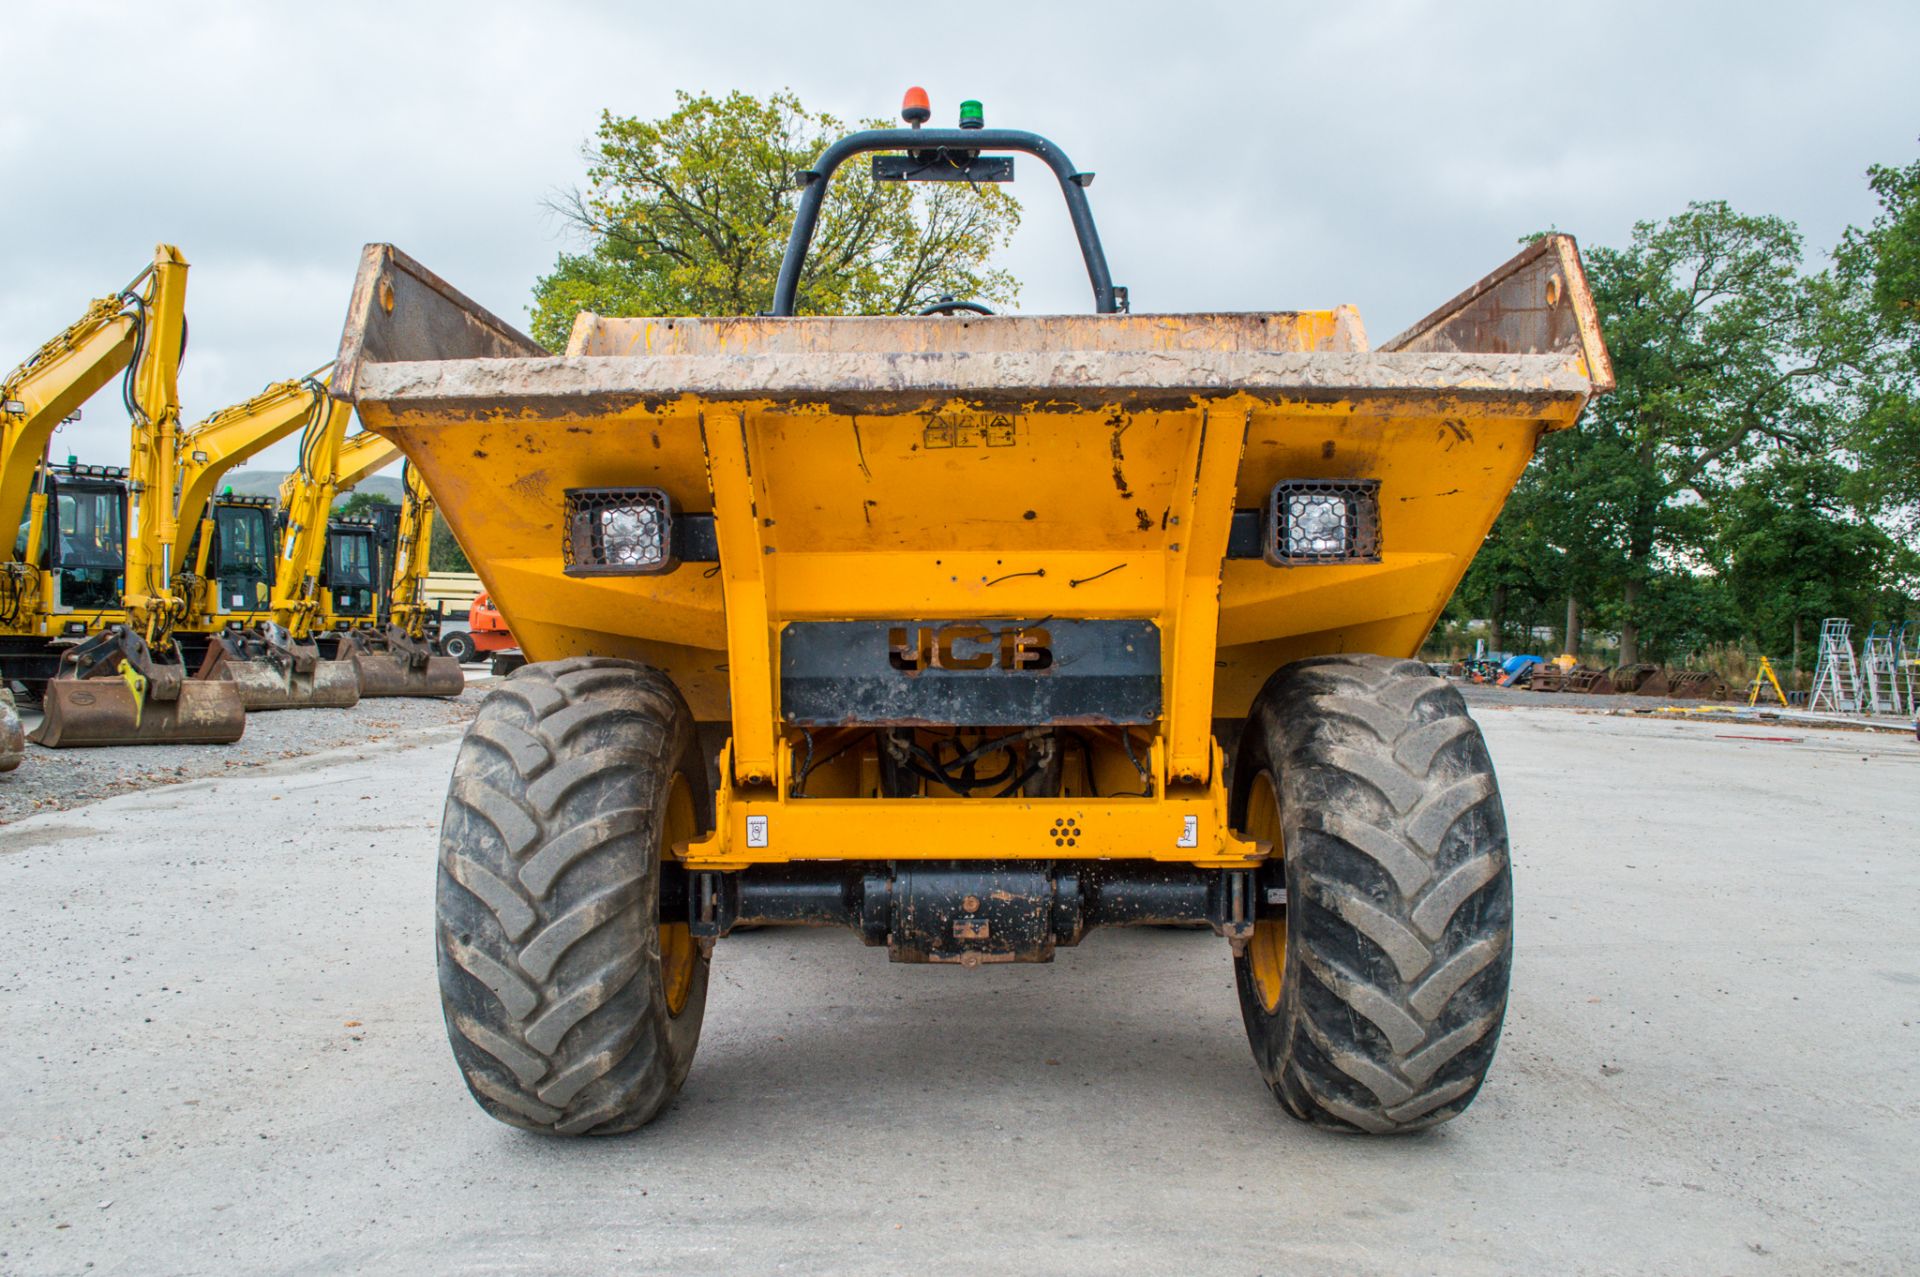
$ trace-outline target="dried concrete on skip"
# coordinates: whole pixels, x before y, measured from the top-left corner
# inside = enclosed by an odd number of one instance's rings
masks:
[[[10,1274],[660,1271],[890,1273],[950,1265],[977,1272],[1464,1273],[1903,1273],[1920,1267],[1920,1231],[1907,1188],[1920,1157],[1920,914],[1920,748],[1909,738],[1622,718],[1519,706],[1479,710],[1508,796],[1520,906],[1513,1006],[1490,1083],[1466,1117],[1434,1133],[1386,1142],[1324,1135],[1290,1122],[1258,1081],[1239,1022],[1226,946],[1204,933],[1100,932],[1050,966],[963,970],[893,966],[845,933],[750,932],[719,948],[705,1034],[687,1089],[660,1122],[631,1137],[561,1143],[497,1126],[469,1102],[446,1047],[433,978],[433,847],[452,742],[146,791],[0,829],[0,998],[11,1048],[0,1065],[0,1271]]]
[[[1141,352],[1042,350],[1027,352],[828,352],[466,359],[366,364],[357,369],[353,396],[359,404],[558,414],[586,404],[598,412],[623,403],[662,404],[685,400],[817,400],[852,405],[924,404],[941,396],[1032,401],[1050,406],[1181,405],[1198,396],[1241,394],[1278,399],[1341,399],[1431,396],[1519,400],[1514,411],[1524,413],[1534,400],[1583,398],[1592,385],[1563,355],[1503,355],[1436,353],[1263,353],[1172,350]]]

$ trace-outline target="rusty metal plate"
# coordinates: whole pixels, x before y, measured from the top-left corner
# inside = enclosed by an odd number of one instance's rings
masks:
[[[1162,707],[1160,631],[1150,620],[1047,620],[1033,621],[990,620],[947,622],[869,621],[791,623],[781,635],[781,717],[798,725],[890,725],[1034,726],[1052,724],[1140,725],[1158,721]]]

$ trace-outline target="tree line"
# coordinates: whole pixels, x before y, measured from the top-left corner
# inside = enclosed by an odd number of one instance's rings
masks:
[[[1666,220],[1639,223],[1624,247],[1586,247],[1585,262],[1618,380],[1617,392],[1594,400],[1577,428],[1546,437],[1447,611],[1450,620],[1484,619],[1497,650],[1534,649],[1536,626],[1551,625],[1559,650],[1630,664],[1645,660],[1677,662],[1732,644],[1805,669],[1824,617],[1897,625],[1920,617],[1920,325],[1920,161],[1903,168],[1876,166],[1866,175],[1879,210],[1870,226],[1852,228],[1814,269],[1796,225],[1780,217],[1743,213],[1722,202],[1698,202]],[[1599,638],[1617,633],[1617,651]]]

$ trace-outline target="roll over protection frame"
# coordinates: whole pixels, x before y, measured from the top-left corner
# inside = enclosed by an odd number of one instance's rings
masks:
[[[801,274],[830,180],[843,162],[862,153],[886,151],[971,153],[992,150],[1026,153],[1046,162],[1058,180],[1089,275],[1097,313],[1108,314],[1127,310],[1126,290],[1113,284],[1085,191],[1094,175],[1078,171],[1059,146],[1039,135],[1021,130],[912,128],[867,130],[848,135],[826,148],[812,168],[799,174],[802,192],[796,218],[780,268],[771,316],[794,316]]]

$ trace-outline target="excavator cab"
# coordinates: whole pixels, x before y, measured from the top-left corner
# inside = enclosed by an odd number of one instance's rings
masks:
[[[377,569],[376,528],[371,522],[359,519],[336,519],[330,521],[320,583],[330,603],[324,610],[332,619],[336,629],[348,629],[357,624],[371,624],[377,616],[379,581]]]
[[[49,469],[41,565],[52,573],[54,612],[101,612],[120,608],[126,569],[125,544],[128,498],[126,471],[117,467],[71,464]]]
[[[256,613],[269,611],[274,578],[273,502],[267,498],[225,494],[212,503],[213,540],[208,557],[208,578],[213,594],[213,611],[223,613]]]

